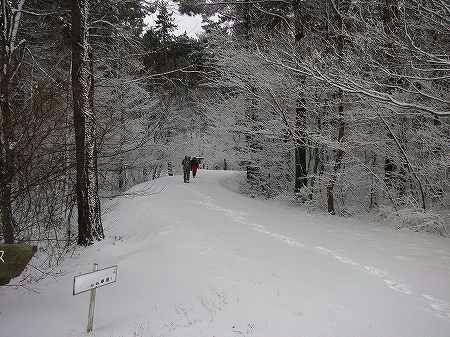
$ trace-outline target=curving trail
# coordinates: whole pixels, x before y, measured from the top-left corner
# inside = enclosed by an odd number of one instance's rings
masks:
[[[309,214],[284,202],[251,199],[237,193],[238,172],[203,171],[189,184],[183,184],[181,176],[161,178],[153,184],[144,184],[131,189],[138,194],[132,198],[121,198],[105,206],[105,228],[108,238],[103,242],[64,262],[65,275],[55,280],[48,279],[39,284],[39,294],[8,288],[0,289],[0,337],[25,337],[82,336],[87,314],[88,294],[72,297],[71,290],[73,276],[89,270],[94,260],[102,266],[119,264],[118,284],[98,289],[94,336],[240,337],[351,337],[355,336],[374,337],[450,337],[450,240],[406,231],[400,231],[359,221]]]

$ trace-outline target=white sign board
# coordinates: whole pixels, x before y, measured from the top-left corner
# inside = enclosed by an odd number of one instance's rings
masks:
[[[116,282],[117,276],[117,265],[92,272],[80,275],[74,277],[73,288],[73,295],[75,295],[97,288]]]

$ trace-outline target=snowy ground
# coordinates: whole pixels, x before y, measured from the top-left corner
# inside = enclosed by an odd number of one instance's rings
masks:
[[[38,285],[39,294],[10,288],[0,288],[0,337],[83,337],[87,317],[89,293],[72,296],[73,275],[90,271],[93,261],[103,267],[119,264],[118,283],[97,290],[97,302],[93,335],[108,337],[164,336],[177,337],[301,337],[371,337],[429,337],[450,336],[450,240],[406,231],[399,231],[358,221],[310,214],[280,202],[250,199],[235,192],[238,173],[200,171],[198,179],[184,185],[180,176],[161,178],[151,189],[160,193],[119,199],[112,202],[104,220],[108,239],[63,262],[66,275],[56,279],[47,279]],[[143,184],[133,190],[145,189]]]

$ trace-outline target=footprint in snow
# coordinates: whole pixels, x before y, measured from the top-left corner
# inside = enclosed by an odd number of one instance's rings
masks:
[[[383,277],[387,276],[388,274],[387,272],[379,269],[372,266],[365,266],[364,269],[371,274],[376,276]]]
[[[346,264],[355,265],[355,266],[360,264],[358,264],[358,263],[349,258],[341,256],[335,255],[334,257],[339,261]]]
[[[255,231],[269,235],[271,235],[271,232],[265,230],[265,229],[257,227],[253,228],[254,231],[255,229]]]
[[[430,305],[431,309],[437,313],[439,317],[446,318],[450,318],[450,304],[442,300],[433,297],[433,296],[426,294],[421,295],[426,299],[432,302]]]
[[[234,221],[240,224],[245,224],[245,217],[244,217],[240,215],[233,215],[232,218]]]
[[[390,280],[385,279],[384,281],[389,288],[395,291],[400,292],[407,295],[411,295],[412,293],[412,292],[405,284]]]
[[[330,254],[333,254],[333,251],[324,247],[318,246],[314,247],[318,250],[320,250],[322,252]]]
[[[288,246],[301,248],[305,247],[305,245],[286,236],[281,234],[271,232],[264,229],[264,226],[256,224],[252,224],[251,227],[256,231],[262,233],[279,240],[287,244]]]
[[[302,248],[306,246],[305,245],[299,242],[292,240],[287,240],[286,242],[289,246],[294,247]]]

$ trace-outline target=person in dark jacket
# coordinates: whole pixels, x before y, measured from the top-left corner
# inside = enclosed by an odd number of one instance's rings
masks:
[[[199,160],[195,157],[193,157],[191,161],[191,168],[193,175],[194,179],[196,176],[196,174],[199,167]]]
[[[182,164],[184,175],[184,183],[189,183],[191,166],[191,162],[190,157],[189,157],[186,155],[182,162]]]

